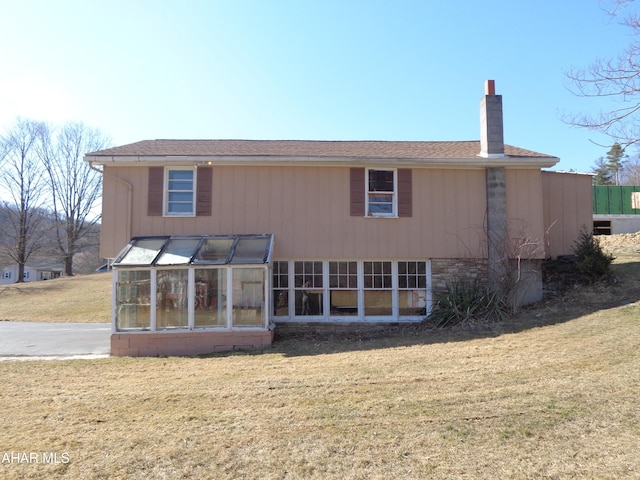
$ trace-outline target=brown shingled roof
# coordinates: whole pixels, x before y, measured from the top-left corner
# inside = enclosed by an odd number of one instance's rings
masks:
[[[446,158],[477,159],[480,151],[480,141],[317,141],[295,140],[147,140],[86,154],[93,157],[134,156],[138,157],[153,156],[231,156],[317,157],[384,158],[395,159]],[[505,144],[505,153],[508,157],[549,158],[555,157]]]

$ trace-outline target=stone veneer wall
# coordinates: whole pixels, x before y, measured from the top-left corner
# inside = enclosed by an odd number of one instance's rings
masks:
[[[431,259],[431,266],[432,290],[439,291],[446,289],[448,285],[457,281],[465,281],[463,282],[478,280],[481,284],[486,284],[488,268],[486,259]]]
[[[195,331],[161,332],[121,333],[111,334],[111,356],[186,356],[208,354],[219,352],[257,349],[267,347],[272,344],[274,332],[265,330],[257,331]]]
[[[460,281],[464,282],[477,281],[481,284],[487,285],[488,266],[486,259],[431,259],[432,290],[436,292],[445,290],[447,286]],[[537,259],[521,261],[519,265],[514,259],[510,259],[508,268],[517,284],[511,293],[512,297],[511,301],[518,306],[537,302],[542,300],[542,289],[541,260]]]

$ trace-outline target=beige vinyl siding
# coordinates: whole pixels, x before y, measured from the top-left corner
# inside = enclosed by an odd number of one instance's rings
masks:
[[[147,186],[148,170],[144,167],[114,167],[106,166],[103,222],[103,257],[113,257],[128,242],[129,236],[146,235],[275,233],[274,259],[310,258],[328,259],[459,258],[476,257],[485,253],[484,229],[486,204],[485,173],[483,169],[412,169],[412,216],[400,218],[370,218],[350,216],[350,167],[276,166],[214,166],[212,181],[212,215],[207,217],[174,218],[147,216]],[[542,217],[540,201],[540,172],[524,170],[507,176],[507,195],[514,204],[507,210],[511,219],[523,214],[534,216],[533,234],[542,232]],[[126,188],[110,179],[110,175],[116,175],[132,184],[133,225],[131,233],[126,232]]]
[[[510,239],[509,256],[513,258],[520,256],[527,258],[544,258],[544,226],[542,206],[542,187],[541,172],[537,170],[515,169],[506,169],[507,197],[507,211],[508,233]]]
[[[571,254],[574,243],[577,239],[582,228],[586,228],[590,232],[593,226],[592,199],[592,179],[591,175],[569,173],[547,172],[542,172],[543,196],[543,210],[545,229],[545,237],[546,255],[554,258],[560,255]]]

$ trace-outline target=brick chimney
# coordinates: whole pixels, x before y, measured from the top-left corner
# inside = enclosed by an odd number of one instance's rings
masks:
[[[481,148],[479,156],[487,158],[495,158],[504,157],[503,119],[502,102],[502,96],[495,94],[495,80],[487,80],[485,83],[485,95],[480,102]]]

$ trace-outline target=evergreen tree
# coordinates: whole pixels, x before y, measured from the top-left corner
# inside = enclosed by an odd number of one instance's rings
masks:
[[[610,168],[608,164],[603,157],[599,157],[596,161],[592,171],[594,173],[593,180],[593,185],[613,185],[614,183],[612,173]]]
[[[620,174],[624,167],[624,158],[626,158],[624,151],[619,143],[615,142],[611,148],[607,153],[607,164],[615,182],[615,185],[620,185]]]

